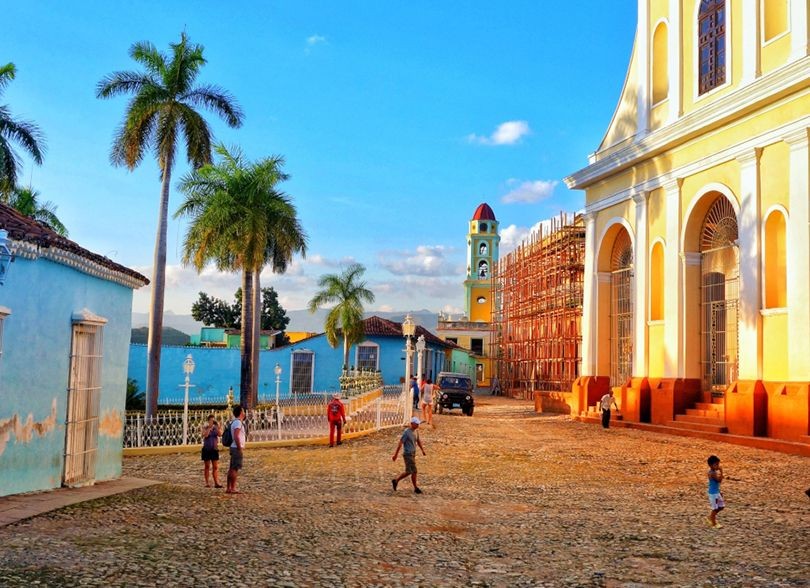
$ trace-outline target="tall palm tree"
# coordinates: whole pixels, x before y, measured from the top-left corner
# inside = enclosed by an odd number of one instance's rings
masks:
[[[143,67],[145,71],[122,71],[109,74],[96,85],[97,98],[111,98],[123,94],[134,95],[126,108],[123,122],[114,137],[111,153],[112,164],[133,170],[143,159],[147,151],[154,150],[162,180],[154,256],[149,326],[146,394],[147,398],[147,416],[151,418],[157,410],[165,283],[167,221],[170,185],[179,141],[185,143],[187,160],[194,169],[211,162],[212,134],[207,122],[196,109],[204,108],[218,115],[231,127],[240,127],[243,115],[235,100],[225,91],[214,85],[194,85],[205,62],[202,45],[192,44],[183,32],[179,43],[170,44],[170,55],[162,54],[149,42],[135,43],[130,49],[130,57]]]
[[[352,344],[361,342],[364,336],[363,327],[363,302],[374,303],[375,295],[366,286],[366,282],[360,280],[366,268],[360,263],[353,263],[340,274],[324,274],[319,280],[318,285],[320,289],[309,302],[308,307],[313,314],[321,306],[334,303],[326,318],[324,327],[328,343],[334,348],[337,344],[339,331],[343,335],[344,369],[349,366],[349,350]]]
[[[56,215],[57,208],[55,204],[49,201],[41,201],[39,192],[30,187],[26,188],[16,187],[6,196],[2,196],[1,200],[22,214],[35,220],[46,224],[57,233],[65,237],[69,236],[65,226]]]
[[[297,212],[289,197],[278,190],[275,186],[290,177],[282,171],[283,157],[269,157],[250,164],[238,149],[230,149],[219,144],[215,149],[219,159],[217,163],[204,166],[183,177],[179,187],[186,197],[174,217],[187,216],[190,220],[183,247],[183,260],[200,271],[211,261],[220,271],[242,271],[242,315],[240,403],[250,408],[258,401],[254,375],[258,373],[258,359],[255,353],[254,324],[262,306],[255,303],[254,288],[258,281],[257,276],[268,264],[274,273],[283,273],[297,252],[305,256],[307,237],[297,217]]]
[[[42,132],[34,123],[13,118],[8,104],[1,104],[0,109],[0,192],[8,193],[16,186],[20,163],[19,157],[12,147],[12,143],[17,143],[33,160],[38,165],[42,164],[44,152],[44,138]],[[13,63],[8,63],[0,67],[0,97],[7,85],[15,78],[16,69]]]

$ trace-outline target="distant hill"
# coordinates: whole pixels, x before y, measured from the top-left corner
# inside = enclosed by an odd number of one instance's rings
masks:
[[[170,312],[164,312],[163,323],[164,328],[169,327],[180,331],[187,334],[198,334],[203,324],[193,319],[192,315],[181,315]],[[148,313],[142,313],[132,312],[132,321],[131,328],[147,327],[149,323],[149,318]]]
[[[189,343],[190,338],[189,335],[171,327],[163,327],[162,345],[166,345],[183,346]],[[148,339],[148,327],[140,327],[138,328],[133,328],[131,332],[131,343],[137,343],[146,344]]]

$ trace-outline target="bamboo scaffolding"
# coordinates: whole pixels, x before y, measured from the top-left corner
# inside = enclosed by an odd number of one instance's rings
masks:
[[[545,222],[513,251],[499,261],[493,273],[492,290],[495,311],[492,324],[491,351],[501,388],[505,394],[515,397],[531,398],[534,391],[568,391],[580,372],[581,354],[581,328],[583,292],[585,242],[584,224],[581,215],[562,214]]]

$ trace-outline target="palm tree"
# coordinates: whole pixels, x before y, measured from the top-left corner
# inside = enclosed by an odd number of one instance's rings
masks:
[[[366,281],[359,281],[366,268],[362,264],[353,263],[340,274],[327,274],[320,277],[318,285],[321,290],[309,301],[308,308],[311,313],[317,312],[318,308],[326,304],[335,303],[326,318],[324,328],[328,342],[333,348],[337,346],[338,334],[340,330],[343,336],[344,370],[349,366],[349,350],[352,344],[361,342],[364,336],[363,325],[363,302],[373,303],[375,298],[373,292],[366,288]]]
[[[42,164],[44,151],[44,138],[39,128],[33,123],[16,119],[12,115],[8,105],[4,104],[0,106],[0,192],[8,193],[16,186],[20,163],[19,157],[12,148],[12,143],[17,143],[33,160],[38,165]],[[16,76],[16,69],[13,63],[8,63],[0,67],[0,97],[5,88]]]
[[[37,221],[46,224],[57,233],[65,237],[69,236],[66,228],[56,215],[56,205],[49,201],[42,202],[40,199],[40,193],[32,188],[24,188],[16,187],[7,195],[0,198],[3,202],[16,210],[20,213]]]
[[[186,196],[174,217],[188,216],[190,221],[183,248],[183,261],[200,271],[211,261],[221,271],[242,271],[242,315],[240,403],[247,407],[253,407],[258,399],[254,374],[258,374],[258,357],[255,353],[254,324],[261,307],[254,302],[254,288],[258,281],[258,275],[267,264],[274,273],[284,273],[296,252],[305,255],[307,237],[299,222],[296,209],[287,195],[277,190],[276,185],[289,177],[282,171],[283,157],[269,157],[250,164],[238,149],[228,149],[219,144],[215,150],[220,159],[217,163],[207,165],[186,175],[181,181],[180,189]]]
[[[111,98],[123,94],[132,94],[121,127],[116,131],[111,152],[111,163],[133,170],[143,159],[148,150],[154,151],[161,174],[162,181],[154,256],[148,341],[147,394],[147,416],[151,418],[157,410],[165,283],[167,221],[170,185],[179,141],[185,142],[188,163],[195,169],[211,161],[212,134],[207,122],[196,109],[204,108],[217,114],[231,127],[240,127],[243,117],[240,108],[227,92],[213,85],[195,85],[199,72],[206,62],[202,45],[191,44],[183,32],[180,42],[170,44],[171,55],[162,54],[149,42],[138,42],[130,47],[130,57],[143,67],[145,71],[123,71],[110,74],[97,83],[96,94],[98,98]]]

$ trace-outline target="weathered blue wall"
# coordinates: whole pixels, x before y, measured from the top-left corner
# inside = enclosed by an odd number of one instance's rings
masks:
[[[103,480],[120,476],[122,455],[122,424],[131,322],[132,289],[89,275],[45,259],[29,260],[18,256],[8,272],[6,282],[0,288],[0,305],[9,308],[12,314],[4,319],[0,379],[0,495],[55,488],[61,485],[64,463],[67,396],[73,313],[86,309],[109,320],[103,329],[103,360],[96,479]]]
[[[240,353],[238,349],[190,347],[164,347],[161,355],[160,402],[179,404],[183,402],[184,391],[181,385],[184,381],[182,365],[186,355],[191,354],[195,364],[195,371],[190,380],[195,386],[189,393],[190,402],[221,401],[227,393],[229,387],[233,386],[235,401],[239,401]],[[341,345],[334,349],[329,346],[324,335],[319,335],[282,348],[260,351],[259,388],[260,400],[275,398],[275,364],[279,363],[283,369],[280,381],[280,397],[290,396],[291,353],[296,350],[308,350],[314,352],[314,377],[313,390],[318,393],[339,389],[338,377],[341,373],[343,354]],[[405,365],[404,339],[392,337],[372,337],[367,340],[380,345],[379,364],[385,384],[397,384],[404,375]],[[141,391],[145,388],[147,352],[144,344],[131,344],[129,355],[129,377],[136,380]],[[428,368],[433,376],[443,369],[444,361],[443,348],[427,345],[433,352],[427,355]],[[356,346],[350,348],[350,364],[355,364]]]

